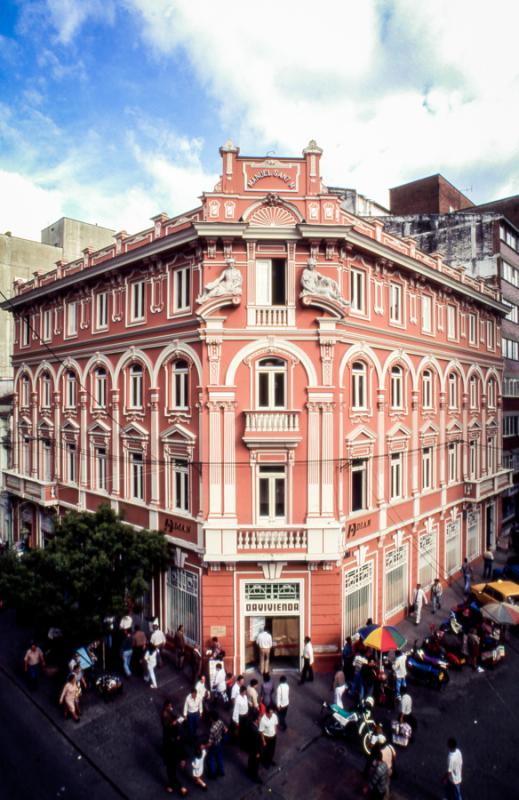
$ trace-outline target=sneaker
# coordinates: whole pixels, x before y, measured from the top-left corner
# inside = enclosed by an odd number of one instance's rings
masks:
[[[484,669],[482,667],[478,666],[476,671],[479,673],[483,673],[484,671]]]

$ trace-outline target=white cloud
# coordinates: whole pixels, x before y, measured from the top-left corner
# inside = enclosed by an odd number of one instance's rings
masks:
[[[50,20],[57,33],[57,40],[63,44],[69,44],[87,20],[94,20],[112,23],[115,15],[115,8],[112,0],[45,0],[50,16]]]
[[[13,235],[31,239],[40,239],[40,230],[47,225],[63,216],[63,198],[59,191],[42,188],[29,178],[16,172],[10,172],[0,169],[0,184],[2,188],[0,195],[0,223],[2,227],[1,232],[11,231]]]

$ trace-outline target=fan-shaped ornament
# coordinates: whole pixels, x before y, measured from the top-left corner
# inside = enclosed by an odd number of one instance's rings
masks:
[[[249,219],[249,223],[253,226],[274,227],[293,226],[297,221],[294,215],[290,213],[287,209],[280,206],[261,206],[252,213]]]

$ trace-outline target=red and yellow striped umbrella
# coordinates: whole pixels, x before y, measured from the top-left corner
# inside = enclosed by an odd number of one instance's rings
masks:
[[[395,627],[391,626],[379,625],[367,635],[363,642],[366,647],[370,647],[382,653],[388,651],[401,649],[406,643],[406,639]]]

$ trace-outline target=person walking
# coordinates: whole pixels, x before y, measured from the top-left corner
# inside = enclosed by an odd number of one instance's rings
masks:
[[[228,705],[229,701],[227,693],[227,685],[225,672],[221,663],[217,663],[215,669],[211,686],[211,693],[212,697],[215,701],[219,699],[223,701],[224,705]]]
[[[210,720],[211,722],[207,744],[207,759],[209,776],[212,778],[225,775],[223,756],[223,737],[228,730],[215,709],[210,712]]]
[[[199,679],[195,685],[196,692],[201,704],[201,713],[203,714],[206,702],[209,698],[209,692],[207,688],[206,678],[205,675],[200,675]]]
[[[132,639],[133,655],[132,659],[134,666],[141,676],[144,672],[144,655],[147,644],[147,638],[145,634],[141,629],[139,625],[135,625]]]
[[[447,770],[443,778],[446,788],[447,800],[462,800],[461,788],[462,778],[462,771],[463,761],[461,752],[458,747],[456,739],[451,737],[447,743],[448,749]]]
[[[395,654],[395,659],[393,663],[393,671],[396,680],[395,689],[395,695],[397,699],[400,698],[401,694],[402,688],[406,689],[407,665],[407,656],[398,649]]]
[[[27,676],[29,688],[33,690],[37,689],[39,677],[40,677],[42,669],[45,668],[46,664],[43,652],[37,645],[35,642],[32,642],[30,647],[26,652],[24,658],[24,670]]]
[[[431,606],[432,614],[435,614],[436,610],[441,610],[441,605],[443,593],[443,588],[440,582],[439,578],[436,578],[431,588]]]
[[[470,594],[471,586],[471,581],[473,572],[467,558],[464,558],[462,568],[462,572],[464,584],[464,592],[466,595]]]
[[[289,685],[286,676],[282,675],[275,693],[275,706],[276,706],[280,729],[286,732],[287,728],[287,724],[286,720],[289,707]]]
[[[368,796],[369,800],[385,800],[386,794],[388,790],[389,782],[389,773],[387,765],[382,758],[381,751],[381,745],[377,743],[373,748],[372,753],[372,763],[369,771],[368,784],[363,793]]]
[[[144,662],[146,669],[144,677],[145,682],[149,683],[151,689],[157,689],[155,670],[157,666],[157,650],[154,645],[150,643],[144,654]]]
[[[270,656],[273,643],[271,634],[267,630],[263,630],[257,635],[256,643],[259,649],[259,669],[260,673],[269,672],[270,664]]]
[[[494,557],[493,551],[489,547],[483,554],[484,567],[483,574],[483,580],[490,580],[492,577]]]
[[[427,601],[425,593],[422,588],[420,583],[417,582],[413,597],[413,603],[415,615],[415,624],[417,625],[420,623],[422,610],[423,605],[427,605]]]
[[[65,720],[70,715],[75,722],[80,722],[80,717],[78,701],[78,686],[76,677],[74,673],[69,675],[69,676],[62,690],[59,701],[59,704],[63,706]]]
[[[310,637],[306,636],[304,640],[303,659],[303,667],[301,675],[300,684],[304,684],[306,680],[313,683],[314,676],[313,672],[314,656],[314,652]]]
[[[265,767],[277,766],[274,759],[277,737],[277,729],[279,724],[279,720],[271,706],[261,718],[259,725],[259,730],[264,747],[262,760]]]
[[[132,636],[130,630],[124,630],[123,637],[121,644],[120,651],[123,667],[124,674],[128,678],[132,677],[131,664],[133,651]]]
[[[177,629],[174,636],[174,641],[173,639],[176,666],[179,670],[183,669],[185,654],[185,638],[184,633],[183,626],[184,625],[180,624]]]
[[[163,631],[160,629],[158,619],[155,619],[152,623],[152,632],[150,638],[151,644],[155,647],[157,663],[157,668],[161,668],[163,664],[162,652],[166,644],[166,637]]]
[[[187,721],[187,725],[190,738],[194,740],[196,736],[203,709],[202,706],[202,700],[198,693],[196,688],[194,688],[187,697],[186,697],[183,710],[183,715]]]
[[[166,792],[171,793],[177,791],[181,796],[185,796],[188,792],[187,788],[183,785],[178,775],[178,770],[185,768],[186,760],[186,756],[182,729],[176,714],[172,713],[165,718],[163,729],[163,756],[166,768],[167,776],[167,784],[165,788]]]
[[[241,685],[239,691],[234,700],[234,703],[232,715],[232,720],[235,732],[237,733],[240,745],[242,749],[246,749],[247,726],[247,720],[249,712],[249,705],[247,697],[247,688],[243,685]]]

